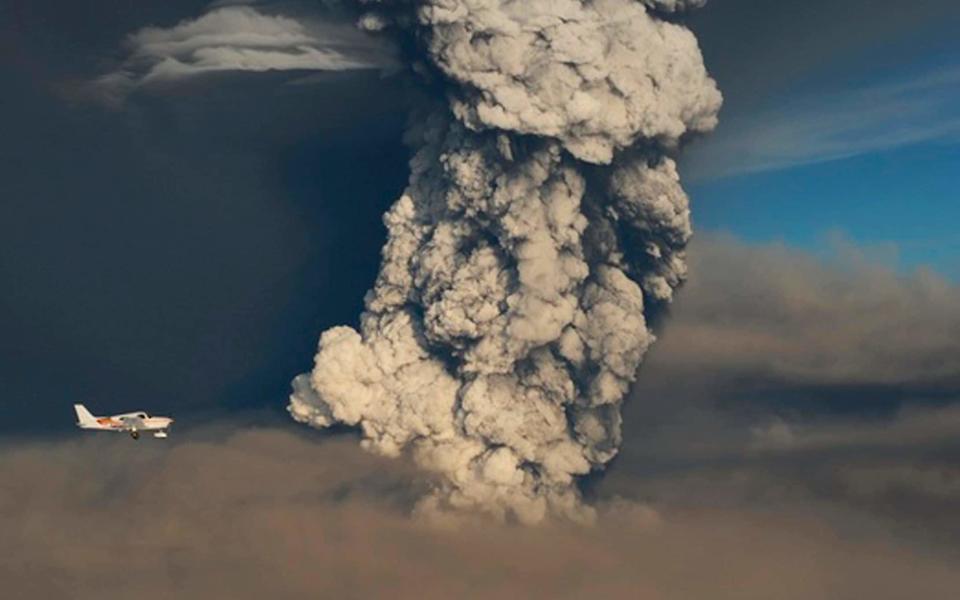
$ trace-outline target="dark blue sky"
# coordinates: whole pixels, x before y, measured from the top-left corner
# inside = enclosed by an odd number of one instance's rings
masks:
[[[75,84],[103,69],[127,32],[161,17],[173,21],[203,7],[146,7],[132,15],[103,6],[61,8],[56,2],[6,5],[3,40],[15,42],[15,52],[3,53],[0,75],[4,91],[0,143],[0,383],[3,392],[0,433],[66,430],[73,424],[68,412],[60,419],[23,425],[23,416],[44,407],[66,407],[81,399],[95,411],[116,412],[135,406],[174,414],[245,407],[282,411],[291,376],[309,367],[319,330],[358,318],[364,292],[375,276],[383,234],[380,216],[407,182],[407,152],[400,141],[406,117],[403,87],[372,72],[329,75],[321,86],[290,86],[271,74],[211,77],[160,95],[142,95],[119,111],[75,100]]]

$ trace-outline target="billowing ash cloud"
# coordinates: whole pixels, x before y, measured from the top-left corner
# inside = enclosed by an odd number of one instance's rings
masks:
[[[442,512],[467,508],[534,523],[551,514],[579,520],[591,518],[576,489],[575,478],[601,468],[616,455],[621,439],[620,405],[653,338],[645,316],[649,307],[669,300],[685,276],[684,250],[691,233],[688,203],[669,152],[687,135],[712,129],[722,98],[705,70],[697,43],[689,30],[655,16],[701,2],[614,0],[535,0],[521,3],[502,0],[427,0],[415,2],[361,2],[370,11],[359,23],[369,30],[394,30],[423,53],[413,58],[414,70],[445,83],[448,105],[414,121],[408,138],[415,149],[409,186],[384,218],[389,232],[380,273],[367,299],[359,331],[340,326],[322,333],[314,371],[295,378],[289,409],[295,419],[320,428],[339,423],[360,427],[366,448],[391,456],[409,448],[420,465],[443,475],[443,485],[421,503],[421,510]]]

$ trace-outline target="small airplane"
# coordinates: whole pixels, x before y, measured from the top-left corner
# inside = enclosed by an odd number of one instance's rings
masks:
[[[141,431],[153,432],[154,438],[168,438],[167,430],[175,420],[168,417],[150,416],[144,412],[134,412],[102,417],[97,417],[91,414],[83,404],[73,404],[78,420],[76,425],[82,429],[128,432],[134,440],[139,439]]]

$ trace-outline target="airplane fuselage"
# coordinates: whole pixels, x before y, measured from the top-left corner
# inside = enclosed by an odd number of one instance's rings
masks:
[[[99,417],[93,415],[81,404],[75,404],[74,406],[77,417],[77,426],[86,430],[115,431],[128,433],[136,440],[141,432],[153,432],[154,437],[163,438],[167,437],[167,431],[174,421],[171,417],[151,416],[144,412],[135,412]]]
[[[163,417],[137,417],[137,413],[131,413],[127,414],[117,415],[106,417],[97,417],[96,420],[98,427],[93,427],[78,423],[78,426],[85,429],[114,429],[128,431],[135,420],[136,422],[136,428],[141,431],[150,431],[167,429],[173,422],[173,418]]]

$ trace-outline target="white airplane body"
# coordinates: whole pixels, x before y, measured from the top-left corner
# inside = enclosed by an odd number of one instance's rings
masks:
[[[174,420],[168,417],[150,416],[146,413],[141,411],[108,416],[98,417],[91,414],[83,404],[73,404],[77,417],[77,426],[83,429],[122,432],[129,433],[133,439],[138,439],[141,431],[152,432],[155,438],[167,438],[167,431]]]

